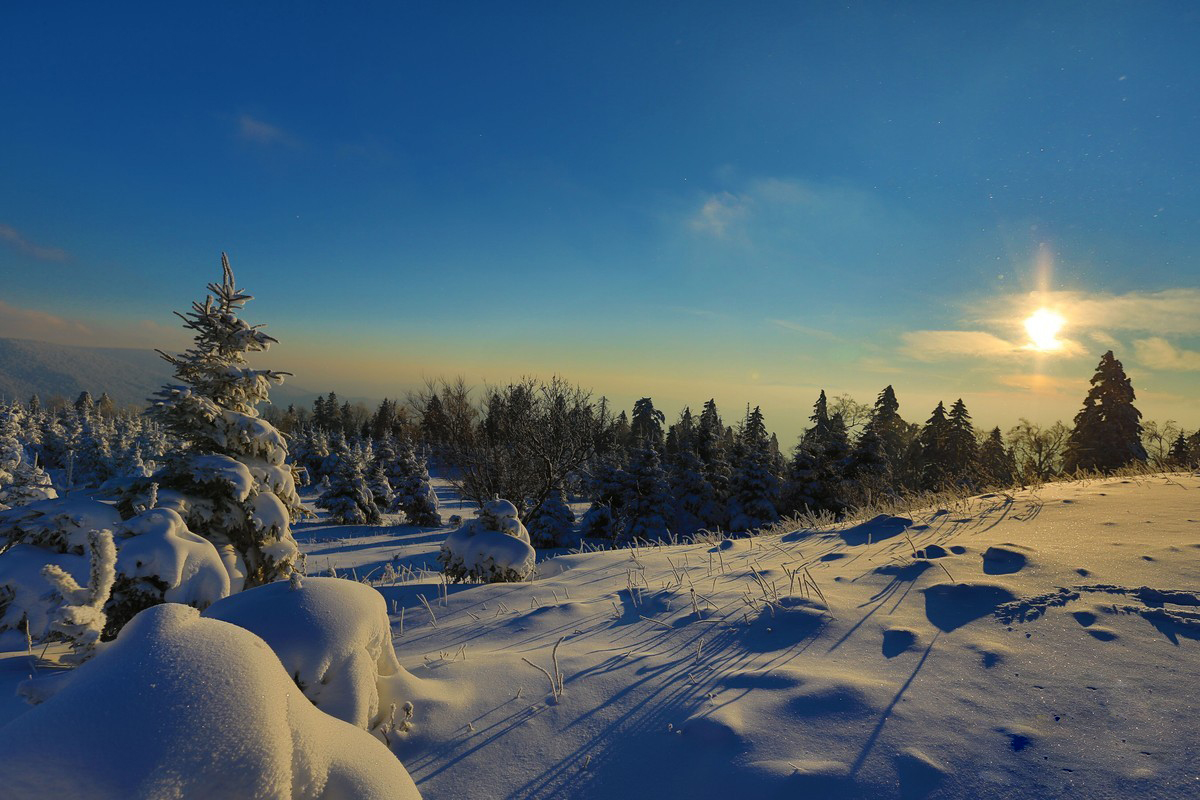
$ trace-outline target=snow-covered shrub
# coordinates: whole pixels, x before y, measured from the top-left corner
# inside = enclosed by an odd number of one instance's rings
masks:
[[[531,545],[528,532],[518,518],[516,507],[509,501],[497,498],[485,505],[477,518],[468,521],[447,536],[437,557],[446,575],[453,581],[515,582],[527,579],[534,569],[537,554]]]
[[[581,535],[586,538],[614,539],[616,535],[617,520],[610,506],[599,502],[593,502],[591,506],[584,514],[581,520]]]
[[[6,799],[70,798],[113,800],[142,797],[287,798],[294,800],[408,800],[421,797],[406,769],[385,747],[365,731],[322,712],[303,697],[270,647],[254,634],[236,625],[201,617],[194,608],[165,603],[140,613],[122,632],[118,640],[80,667],[57,693],[0,729],[0,786]]]
[[[531,544],[538,548],[562,547],[568,545],[574,532],[575,517],[567,503],[564,492],[560,489],[551,492],[533,512],[531,521],[528,527],[531,539]]]
[[[89,583],[89,537],[100,531],[111,531],[121,523],[120,516],[112,506],[92,500],[75,498],[57,498],[42,501],[0,512],[0,630],[17,629],[28,632],[31,638],[40,640],[53,633],[51,625],[63,603],[63,596],[55,591],[56,586],[42,571],[48,565],[55,567],[80,585]]]
[[[20,406],[13,405],[8,407],[0,406],[0,510],[58,497],[48,476],[30,455],[22,442],[29,437],[24,432],[26,415],[22,412]]]
[[[274,651],[301,691],[321,710],[363,729],[373,730],[387,722],[393,704],[400,706],[409,698],[398,696],[408,676],[399,663],[392,645],[390,624],[384,597],[371,586],[343,579],[324,577],[301,577],[297,574],[289,581],[280,581],[236,594],[213,604],[203,615],[240,626],[260,636]]]
[[[389,469],[389,480],[394,493],[392,509],[404,513],[409,524],[422,527],[438,527],[443,523],[438,512],[438,500],[431,484],[425,460],[417,455],[409,441],[403,438],[396,446],[396,457]]]
[[[378,524],[382,519],[366,474],[366,465],[363,452],[356,448],[347,448],[339,457],[337,465],[330,478],[328,487],[316,501],[316,505],[329,511],[329,520],[341,524]]]
[[[56,610],[55,617],[50,626],[52,630],[72,642],[75,650],[68,658],[78,664],[90,657],[104,629],[107,617],[104,607],[110,596],[116,576],[116,552],[111,531],[95,531],[89,534],[90,556],[90,571],[88,583],[81,587],[74,577],[57,565],[49,563],[43,567],[42,576],[54,586],[62,600],[62,604]]]
[[[246,353],[266,351],[275,340],[237,315],[251,297],[236,288],[227,257],[222,254],[223,282],[209,284],[210,295],[182,316],[185,327],[195,332],[193,346],[180,356],[163,356],[172,364],[178,385],[168,385],[158,392],[150,413],[183,444],[165,457],[165,466],[153,476],[167,499],[175,491],[173,508],[182,515],[189,529],[212,542],[224,555],[232,551],[238,573],[233,589],[258,585],[289,575],[299,554],[289,526],[303,509],[296,491],[284,436],[258,414],[257,405],[268,401],[270,385],[282,382],[285,373],[249,368]],[[127,496],[124,505],[127,513],[140,499]]]
[[[165,602],[185,604],[202,610],[230,593],[231,579],[229,568],[211,542],[189,530],[181,516],[170,508],[159,507],[148,510],[122,523],[117,529],[115,538],[119,549],[116,568],[116,581],[108,607],[108,623],[105,629],[105,638],[111,638],[136,614],[147,607]]]

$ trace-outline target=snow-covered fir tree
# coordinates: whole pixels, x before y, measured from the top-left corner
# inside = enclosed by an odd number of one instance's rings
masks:
[[[945,447],[946,469],[948,480],[962,486],[972,486],[978,484],[978,443],[971,419],[963,401],[960,397],[952,406],[947,416],[947,429]]]
[[[1063,469],[1068,473],[1083,470],[1111,471],[1135,462],[1146,462],[1147,454],[1142,441],[1141,413],[1133,404],[1136,394],[1121,364],[1110,349],[1100,360],[1082,409],[1075,417],[1075,425],[1068,440]]]
[[[939,401],[920,433],[918,439],[920,451],[921,473],[921,482],[922,488],[935,490],[943,488],[954,477],[950,470],[948,451],[949,424],[944,403]]]
[[[772,461],[769,439],[760,408],[756,407],[747,415],[737,440],[738,455],[735,461],[730,485],[729,512],[729,529],[736,532],[751,531],[776,522],[779,518],[778,509],[780,487],[778,478],[771,469]]]
[[[628,541],[655,541],[667,538],[670,533],[670,524],[674,514],[673,503],[666,477],[662,469],[658,452],[651,439],[645,439],[631,452],[629,465],[624,472],[624,495],[622,499],[620,537]]]
[[[395,446],[396,457],[388,471],[388,476],[394,495],[391,510],[403,512],[409,524],[421,527],[437,527],[442,524],[437,497],[431,483],[425,460],[417,455],[411,442],[402,438]]]
[[[166,457],[164,466],[153,476],[160,504],[178,511],[189,529],[212,542],[225,560],[234,590],[266,583],[291,574],[298,551],[289,526],[302,511],[283,435],[259,416],[257,405],[269,400],[270,385],[281,383],[286,373],[248,367],[247,354],[265,351],[277,340],[239,317],[250,296],[236,287],[227,257],[222,253],[222,282],[208,284],[209,294],[180,317],[194,334],[193,346],[180,355],[161,354],[173,367],[178,384],[166,386],[157,393],[150,412],[183,446]]]
[[[330,520],[340,524],[378,524],[381,520],[380,510],[376,503],[367,475],[368,465],[365,450],[360,447],[347,447],[339,459],[337,467],[329,477],[329,485],[316,501],[316,506],[328,510]]]
[[[529,516],[528,529],[532,545],[537,548],[551,548],[568,546],[574,537],[575,517],[567,502],[565,493],[561,487],[556,487]]]
[[[980,478],[984,486],[1006,487],[1011,486],[1016,479],[1017,467],[1012,451],[1005,446],[1000,428],[996,426],[983,441],[979,448],[978,462]]]
[[[36,462],[22,442],[23,421],[26,415],[18,405],[5,406],[0,404],[0,510],[24,505],[41,500],[58,497],[47,474]]]

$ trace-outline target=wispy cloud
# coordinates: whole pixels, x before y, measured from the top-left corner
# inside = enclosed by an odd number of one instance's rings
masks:
[[[820,329],[783,319],[768,319],[767,322],[775,327],[802,334],[808,337],[823,339],[829,341],[843,341],[841,337],[828,331]]]
[[[8,338],[19,338],[52,341],[60,343],[83,344],[85,340],[93,335],[93,331],[87,326],[77,321],[36,309],[20,308],[0,300],[0,336]]]
[[[1179,348],[1161,337],[1151,337],[1134,341],[1135,357],[1140,364],[1151,369],[1170,371],[1200,371],[1200,352]]]
[[[698,211],[689,219],[688,223],[692,230],[719,238],[725,238],[733,225],[747,216],[749,212],[749,205],[753,202],[750,198],[742,197],[726,192],[721,192],[707,197]]]
[[[1017,356],[1025,352],[1022,347],[993,334],[982,331],[948,330],[920,330],[901,334],[904,353],[913,359],[930,362],[952,357],[989,358]]]
[[[1200,335],[1200,288],[1176,288],[1155,292],[1132,292],[1117,294],[1068,291],[1039,292],[1009,296],[1002,305],[1003,312],[988,315],[987,322],[1002,325],[1021,318],[1039,307],[1052,308],[1067,319],[1068,328],[1086,329],[1092,337],[1124,331],[1141,331],[1161,335]]]
[[[242,140],[266,146],[280,145],[291,148],[299,147],[299,140],[291,134],[276,126],[247,114],[242,114],[238,119],[238,135]]]
[[[40,260],[47,261],[64,261],[68,259],[68,255],[66,251],[60,248],[40,245],[31,241],[15,228],[0,222],[0,240],[19,251]]]

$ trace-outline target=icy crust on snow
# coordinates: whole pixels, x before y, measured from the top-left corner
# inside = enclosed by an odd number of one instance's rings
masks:
[[[13,541],[29,543],[61,551],[84,552],[90,531],[111,530],[121,524],[121,516],[114,507],[94,500],[69,497],[44,500],[0,512],[0,542]]]
[[[230,576],[220,555],[212,543],[188,529],[182,517],[174,510],[167,508],[155,508],[130,519],[121,525],[117,543],[119,548],[117,572],[127,577],[153,577],[167,584],[164,601],[189,605],[202,609],[230,594]]]
[[[370,734],[318,710],[299,691],[269,646],[253,633],[222,621],[202,618],[194,608],[166,603],[138,614],[112,645],[84,664],[57,694],[0,729],[0,785],[6,798],[20,800],[58,797],[82,800],[122,800],[153,797],[286,798],[297,800],[405,800],[421,797],[404,766]]]
[[[360,728],[373,729],[389,716],[391,703],[402,705],[408,697],[397,697],[406,676],[393,650],[386,604],[379,592],[367,585],[338,578],[310,577],[291,581],[279,581],[233,595],[208,608],[204,616],[235,624],[258,635],[272,648],[303,693],[321,710]]]
[[[70,575],[77,583],[87,584],[90,565],[88,556],[69,553],[54,553],[45,548],[19,543],[0,555],[0,630],[15,629],[24,632],[25,626],[22,620],[27,619],[30,638],[40,640],[50,633],[55,611],[61,603],[61,598],[55,595],[53,585],[43,574],[44,566],[54,565]]]
[[[532,574],[536,560],[536,552],[530,543],[529,533],[517,517],[516,507],[508,500],[496,499],[486,504],[477,518],[468,521],[447,536],[442,545],[438,558],[445,572],[455,581],[478,580],[489,582],[508,582],[525,580]]]

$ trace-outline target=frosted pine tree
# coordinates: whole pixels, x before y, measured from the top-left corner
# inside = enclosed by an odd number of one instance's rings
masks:
[[[730,531],[751,531],[778,521],[779,481],[771,469],[772,457],[769,440],[760,408],[756,407],[747,416],[739,438],[741,457],[735,465],[731,482],[729,503]]]
[[[363,448],[348,448],[339,460],[338,465],[329,480],[329,486],[316,501],[316,505],[329,511],[330,520],[342,524],[378,524],[382,519],[367,477],[367,463]]]
[[[381,441],[379,446],[374,449],[367,473],[368,484],[374,500],[377,507],[382,511],[390,508],[394,502],[394,492],[390,482],[389,473],[389,468],[395,459],[394,445],[388,436]]]
[[[23,413],[20,406],[0,407],[0,510],[58,497],[47,475],[30,455],[23,443],[21,434]]]
[[[646,438],[632,451],[629,465],[625,471],[625,493],[622,504],[620,536],[627,540],[657,541],[667,538],[670,533],[669,527],[674,516],[674,508],[666,477],[661,467],[657,451],[651,438]]]
[[[179,318],[194,335],[193,346],[178,356],[159,352],[173,366],[178,385],[168,385],[158,392],[149,413],[182,445],[166,457],[165,466],[152,477],[159,486],[159,503],[180,513],[190,530],[213,542],[229,570],[233,592],[288,576],[299,553],[289,525],[304,510],[296,492],[285,439],[279,431],[260,417],[256,407],[269,399],[270,385],[281,383],[287,373],[248,367],[247,354],[265,351],[277,340],[240,318],[241,309],[252,297],[237,288],[227,257],[222,253],[223,282],[208,284],[209,294]]]
[[[567,503],[565,493],[561,487],[555,487],[531,514],[528,529],[533,547],[550,548],[568,546],[574,532],[575,517]]]
[[[389,472],[389,478],[394,494],[392,510],[401,511],[405,514],[409,524],[421,527],[437,527],[442,524],[436,494],[432,488],[425,460],[417,456],[410,441],[403,439],[396,444],[396,458]]]

